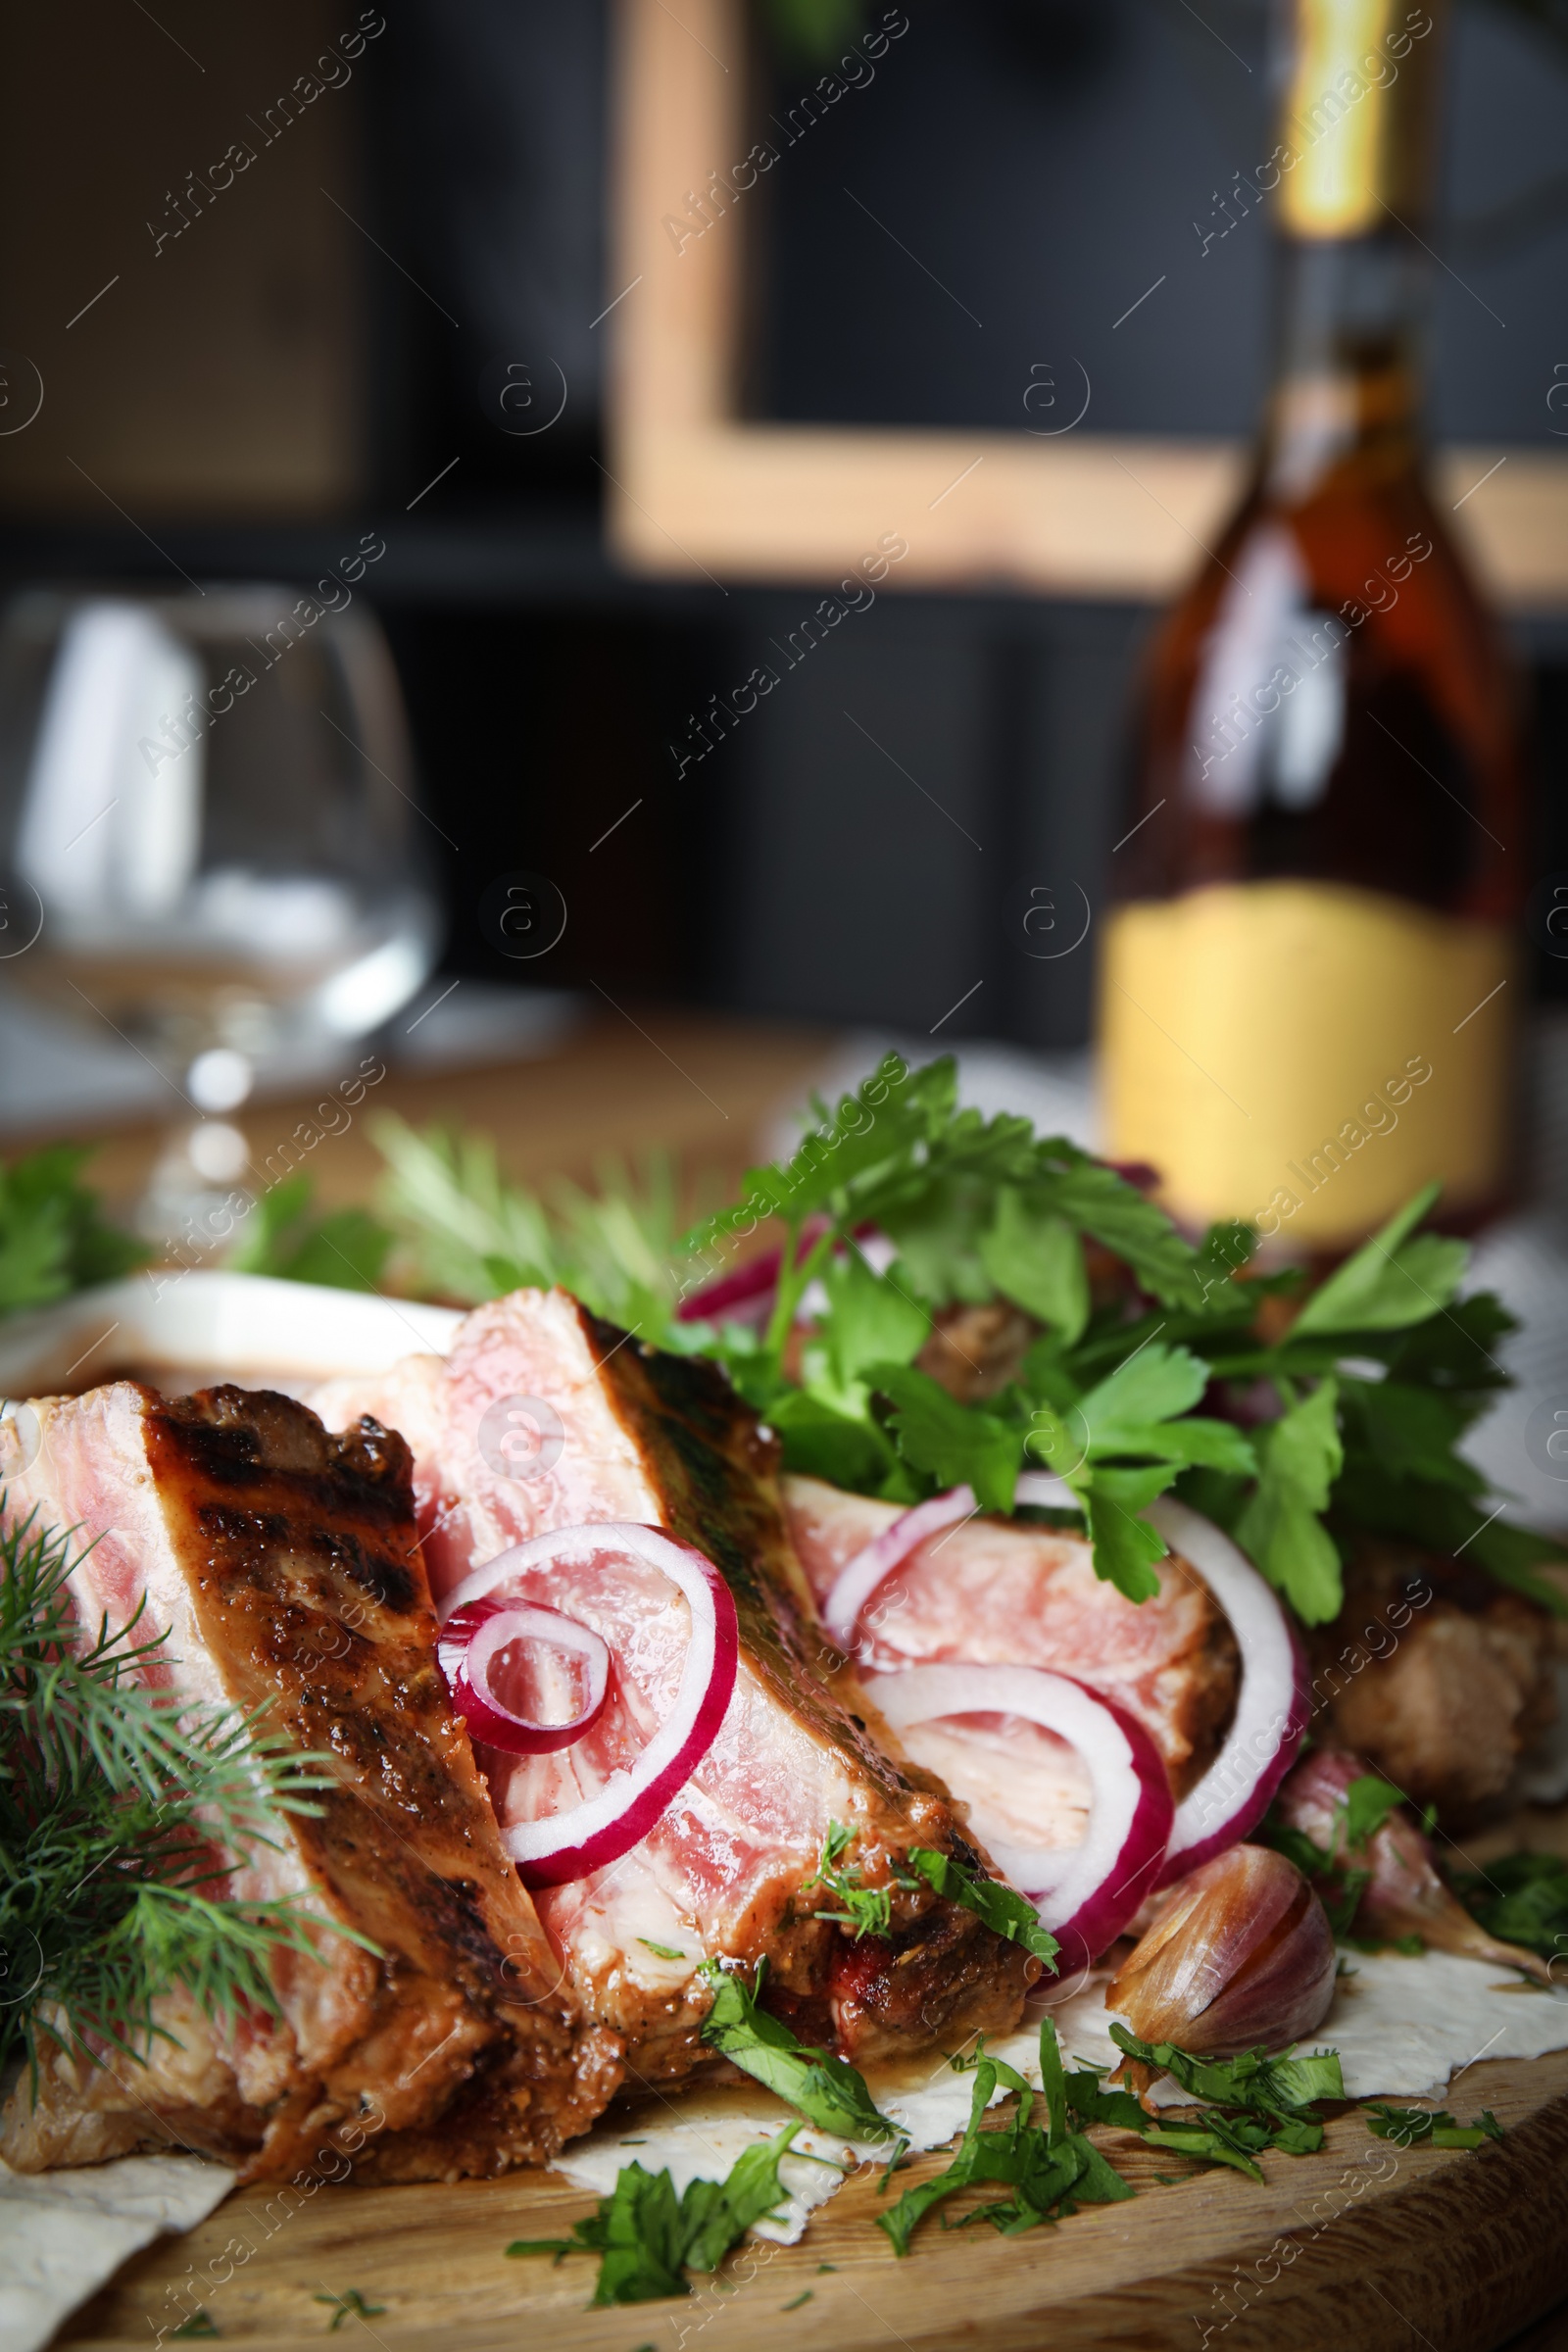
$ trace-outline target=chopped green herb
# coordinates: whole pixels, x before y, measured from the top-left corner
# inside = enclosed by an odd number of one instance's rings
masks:
[[[936,1892],[975,1913],[995,1933],[1021,1945],[1041,1960],[1053,1974],[1059,1944],[1042,1926],[1036,1908],[1026,1897],[997,1881],[977,1877],[951,1855],[932,1849],[910,1848],[906,1859]]]
[[[325,2293],[317,2294],[314,2298],[317,2302],[333,2307],[334,2315],[329,2324],[328,2332],[336,2332],[348,2318],[355,2317],[365,2321],[384,2313],[387,2307],[367,2302],[359,2289],[350,2287],[342,2296]]]
[[[1352,1932],[1362,1896],[1372,1875],[1366,1847],[1402,1798],[1399,1789],[1377,1775],[1362,1775],[1351,1781],[1333,1808],[1331,1838],[1326,1849],[1308,1835],[1281,1821],[1274,1807],[1254,1835],[1287,1855],[1306,1877],[1319,1881],[1319,1893],[1336,1937],[1367,1951],[1393,1948],[1413,1957],[1426,1947],[1418,1934],[1400,1937],[1357,1937]]]
[[[1311,2102],[1321,2099],[1341,2100],[1346,2096],[1339,2055],[1331,2050],[1302,2057],[1271,2058],[1258,2049],[1225,2061],[1197,2056],[1167,2042],[1149,2045],[1118,2023],[1111,2022],[1110,2036],[1127,2055],[1173,2079],[1195,2098],[1287,2122],[1303,2120],[1314,2125],[1321,2122]]]
[[[1449,2149],[1475,2149],[1489,2139],[1501,2139],[1505,2133],[1491,2110],[1485,2111],[1472,2126],[1460,2127],[1453,2116],[1444,2111],[1400,2108],[1377,2101],[1367,2103],[1366,2116],[1369,2130],[1374,2135],[1407,2147],[1419,2143]]]
[[[1535,1951],[1546,1958],[1568,1955],[1568,1860],[1555,1854],[1524,1851],[1494,1859],[1483,1871],[1455,1874],[1453,1883],[1460,1898],[1489,1935]]]
[[[814,1876],[805,1883],[804,1891],[818,1884],[825,1886],[845,1906],[841,1912],[818,1912],[815,1916],[854,1928],[856,1940],[867,1935],[886,1935],[891,1925],[891,1890],[886,1887],[866,1888],[860,1885],[861,1871],[858,1863],[840,1868],[843,1855],[854,1841],[855,1832],[834,1820],[829,1825]]]
[[[691,2293],[686,2271],[712,2272],[752,2226],[774,2211],[786,2194],[779,2178],[779,2166],[801,2129],[796,2123],[770,2140],[746,2149],[724,2180],[693,2180],[678,2198],[668,2170],[652,2176],[636,2163],[620,2169],[612,2194],[601,2199],[595,2213],[575,2223],[568,2237],[514,2241],[505,2249],[510,2258],[551,2254],[558,2263],[571,2252],[588,2251],[601,2256],[593,2305],[626,2304]]]
[[[786,2305],[780,2307],[782,2311],[787,2313],[798,2309],[813,2298],[814,2290],[805,2289]]]
[[[667,1961],[678,1961],[686,1959],[690,1956],[678,1949],[656,1941],[650,1938],[641,1936],[636,1939],[657,1956]]]
[[[1004,2062],[986,2055],[982,2045],[971,2062],[975,2075],[969,2122],[955,2159],[943,2173],[910,2188],[877,2222],[901,2257],[907,2255],[912,2232],[928,2212],[954,2194],[978,2182],[995,2182],[1012,2193],[984,2203],[962,2219],[959,2228],[982,2222],[1009,2236],[1072,2213],[1080,2203],[1103,2203],[1129,2198],[1136,2193],[1081,2132],[1069,2132],[1048,2101],[1048,2129],[1030,2124],[1034,2094],[1022,2076]],[[998,2083],[1018,2094],[1018,2108],[1011,2122],[987,2132],[980,2127]],[[1042,2030],[1043,2072],[1052,2073],[1045,2061],[1045,2034],[1054,2033],[1048,2018]],[[1054,2069],[1059,2082],[1059,2055]]]
[[[222,2332],[203,2306],[183,2322],[170,2331],[172,2339],[179,2340],[210,2339],[220,2337]]]
[[[795,2108],[808,2121],[855,2141],[894,2139],[896,2128],[876,2109],[860,2074],[846,2062],[801,2041],[782,2021],[760,2008],[757,1995],[763,1977],[760,1967],[756,1991],[736,1974],[726,1973],[716,1961],[707,1961],[699,1972],[712,1990],[711,2007],[702,2029],[702,2038]]]
[[[838,2266],[826,2262],[820,2262],[817,2266],[818,2275],[837,2272]]]

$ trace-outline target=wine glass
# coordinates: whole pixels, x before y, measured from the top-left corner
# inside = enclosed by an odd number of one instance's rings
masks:
[[[211,1245],[210,1213],[244,1174],[246,1140],[228,1120],[261,1078],[286,1082],[318,1071],[338,1048],[384,1023],[429,976],[441,942],[440,914],[421,856],[411,755],[395,672],[381,631],[335,577],[311,597],[274,585],[195,588],[180,595],[29,589],[10,605],[0,635],[0,978],[102,1033],[106,1025],[158,1067],[184,1104],[138,1214],[149,1239]]]

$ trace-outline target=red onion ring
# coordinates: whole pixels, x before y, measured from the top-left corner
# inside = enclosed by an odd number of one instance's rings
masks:
[[[588,1627],[549,1605],[492,1600],[477,1601],[450,1615],[437,1643],[437,1658],[455,1705],[466,1720],[472,1737],[507,1752],[525,1755],[559,1750],[577,1741],[602,1713],[608,1690],[610,1652],[602,1638]],[[496,1692],[490,1677],[501,1652],[514,1642],[533,1640],[583,1659],[586,1687],[582,1707],[567,1721],[546,1725],[515,1713]]]
[[[537,1566],[582,1564],[608,1552],[626,1552],[664,1573],[687,1599],[692,1628],[678,1690],[665,1718],[629,1769],[616,1770],[597,1795],[563,1813],[502,1829],[503,1842],[529,1887],[565,1884],[615,1861],[650,1833],[714,1741],[733,1692],[738,1667],[738,1623],[733,1596],[718,1570],[704,1555],[660,1528],[610,1521],[576,1526],[534,1538],[470,1572],[451,1594],[444,1610],[444,1622],[520,1573]]]
[[[977,1664],[929,1666],[863,1678],[866,1690],[895,1732],[937,1717],[1004,1712],[1038,1724],[1073,1744],[1089,1769],[1092,1786],[1091,1813],[1084,1838],[1074,1849],[1010,1849],[1003,1866],[1036,1904],[1043,1924],[1059,1939],[1069,1967],[1091,1962],[1108,1947],[1141,1908],[1165,1855],[1175,1812],[1163,1762],[1148,1732],[1124,1709],[1071,1678],[1034,1667]]]
[[[979,1507],[973,1490],[965,1484],[906,1510],[851,1558],[840,1572],[821,1608],[824,1628],[839,1646],[848,1652],[854,1643],[858,1621],[875,1590],[919,1544],[936,1532],[975,1513]]]
[[[1168,1495],[1155,1500],[1146,1513],[1169,1545],[1203,1578],[1229,1621],[1241,1651],[1242,1681],[1233,1724],[1212,1766],[1178,1806],[1159,1886],[1186,1875],[1242,1838],[1258,1823],[1295,1756],[1310,1716],[1307,1667],[1300,1641],[1278,1596],[1228,1536],[1206,1519]]]

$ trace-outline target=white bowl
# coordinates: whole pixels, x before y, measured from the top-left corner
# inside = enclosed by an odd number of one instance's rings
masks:
[[[372,1295],[232,1272],[195,1270],[173,1274],[153,1270],[83,1292],[55,1305],[0,1321],[0,1396],[16,1399],[95,1386],[118,1377],[136,1376],[174,1393],[225,1380],[290,1392],[334,1375],[378,1373],[412,1352],[446,1353],[462,1316],[456,1311]]]

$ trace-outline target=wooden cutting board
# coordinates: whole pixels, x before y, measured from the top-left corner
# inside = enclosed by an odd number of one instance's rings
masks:
[[[326,2186],[292,2213],[260,2186],[236,2193],[203,2226],[137,2258],[62,2331],[60,2345],[147,2352],[200,2305],[225,2340],[284,2352],[330,2331],[333,2297],[357,2288],[372,2316],[342,2321],[340,2338],[404,2352],[833,2352],[900,2345],[912,2352],[984,2344],[986,2352],[1222,2346],[1230,2352],[1493,2352],[1568,2289],[1568,2051],[1534,2060],[1477,2064],[1448,2101],[1463,2118],[1492,2106],[1507,2135],[1475,2153],[1402,2148],[1372,2138],[1355,2108],[1331,2121],[1318,2156],[1264,2158],[1265,2183],[1154,2154],[1127,2134],[1096,2132],[1140,2195],[1009,2241],[985,2229],[954,2233],[928,2221],[902,2263],[875,2226],[877,2175],[859,2176],[814,2217],[800,2246],[746,2245],[687,2299],[592,2310],[593,2258],[507,2260],[510,2239],[557,2235],[593,2201],[551,2176],[370,2190]],[[942,2166],[929,2156],[901,2175],[901,2187]]]

